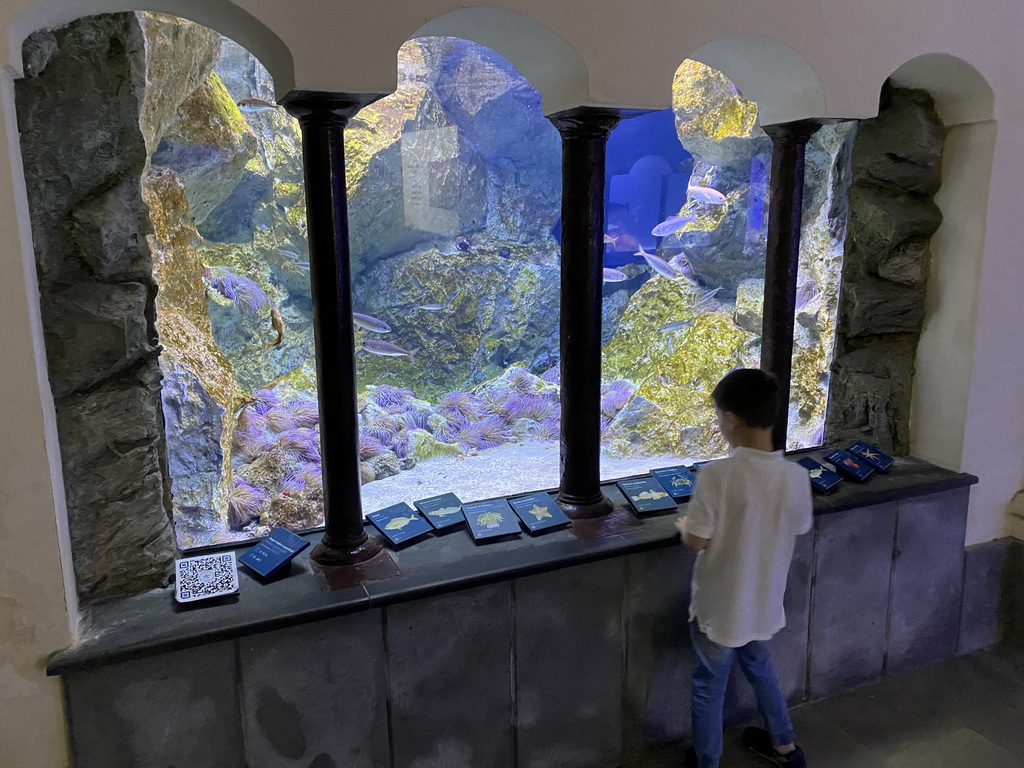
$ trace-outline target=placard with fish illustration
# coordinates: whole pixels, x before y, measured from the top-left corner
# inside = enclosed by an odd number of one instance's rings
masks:
[[[828,492],[841,482],[842,478],[839,474],[825,467],[809,457],[805,457],[798,460],[799,464],[808,469],[812,487],[821,492]]]
[[[650,471],[650,475],[658,479],[674,500],[685,499],[692,495],[696,480],[694,474],[684,465],[662,468],[657,468]]]
[[[433,527],[438,530],[449,530],[466,523],[465,517],[462,512],[462,501],[453,493],[447,493],[412,502],[416,509],[423,514]]]
[[[431,525],[411,507],[405,501],[368,514],[367,517],[382,534],[394,545],[403,544],[428,533],[432,530]]]
[[[874,446],[861,441],[856,441],[847,448],[846,450],[859,458],[881,473],[886,473],[895,461],[893,457],[887,455]]]
[[[825,456],[824,460],[834,466],[839,474],[845,477],[859,481],[863,481],[873,473],[873,467],[863,460],[844,450],[837,449]]]
[[[463,505],[463,510],[471,534],[476,541],[522,533],[519,521],[506,499],[475,502]]]
[[[648,476],[641,478],[622,480],[616,483],[638,515],[677,509],[677,505],[670,494],[656,478]]]
[[[704,460],[693,462],[690,467],[690,471],[696,472],[700,470],[700,469],[716,460],[717,459],[707,459],[709,460]]]
[[[516,513],[531,533],[547,530],[558,527],[567,525],[571,522],[561,509],[547,493],[539,492],[510,499],[509,502]]]
[[[283,528],[277,528],[271,532],[269,536],[254,547],[238,557],[238,561],[266,579],[284,570],[298,554],[309,546],[309,542],[297,535]]]

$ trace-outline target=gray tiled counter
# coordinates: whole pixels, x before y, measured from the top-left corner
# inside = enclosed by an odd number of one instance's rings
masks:
[[[373,768],[615,767],[682,738],[689,732],[690,655],[686,611],[694,556],[678,546],[670,514],[596,542],[581,541],[568,531],[479,547],[462,535],[446,535],[393,554],[404,575],[363,588],[322,593],[303,555],[293,576],[265,585],[244,580],[237,604],[176,612],[165,590],[101,608],[91,617],[97,630],[82,643],[54,659],[50,671],[64,675],[76,767],[125,766]],[[903,458],[908,481],[899,483],[900,465],[889,477],[816,502],[815,530],[798,541],[786,595],[787,627],[773,642],[775,667],[791,702],[837,694],[887,673],[917,667],[998,640],[999,577],[1009,546],[963,549],[970,478]],[[747,682],[737,675],[730,688],[727,714],[733,723],[751,717],[755,704]]]

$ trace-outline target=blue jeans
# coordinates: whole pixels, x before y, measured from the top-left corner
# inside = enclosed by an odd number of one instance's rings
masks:
[[[692,723],[693,739],[699,768],[718,768],[723,748],[723,712],[725,695],[734,656],[738,661],[742,671],[754,690],[758,708],[775,745],[782,746],[793,742],[793,728],[785,698],[781,692],[771,664],[767,642],[755,641],[739,648],[725,647],[714,642],[701,632],[696,622],[689,624],[693,653]]]

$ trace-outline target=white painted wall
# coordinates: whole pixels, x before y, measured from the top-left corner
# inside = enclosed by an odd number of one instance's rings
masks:
[[[1024,475],[1024,324],[1021,183],[1024,178],[1024,101],[1022,97],[1024,4],[1010,0],[900,0],[793,0],[787,3],[752,3],[747,0],[595,0],[583,4],[537,0],[493,0],[489,5],[508,10],[498,39],[488,38],[543,91],[547,111],[587,104],[656,108],[669,107],[671,78],[684,57],[705,56],[761,104],[764,123],[806,117],[811,104],[820,116],[863,117],[875,115],[881,83],[905,63],[925,54],[947,54],[972,64],[938,84],[946,118],[955,123],[944,165],[946,182],[939,197],[946,219],[934,242],[935,271],[917,380],[913,443],[928,459],[977,474],[982,481],[973,491],[967,543],[982,542],[1010,531],[1006,508]],[[455,0],[377,0],[373,2],[246,0],[4,0],[0,5],[0,108],[5,130],[0,139],[0,437],[0,736],[6,768],[62,766],[63,734],[57,688],[40,671],[46,655],[68,644],[76,608],[66,602],[66,523],[52,500],[61,496],[50,399],[43,372],[28,218],[24,203],[11,84],[20,70],[20,46],[27,33],[90,13],[132,9],[170,12],[208,24],[261,56],[280,88],[386,93],[395,87],[397,49],[419,29],[468,33],[484,19],[501,17],[500,10],[457,12]],[[996,96],[992,113],[963,94],[985,80]],[[944,65],[926,59],[902,71],[909,80],[928,78]]]

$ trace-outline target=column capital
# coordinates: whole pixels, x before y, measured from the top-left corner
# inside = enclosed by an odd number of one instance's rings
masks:
[[[377,93],[348,93],[302,90],[291,90],[278,102],[290,114],[302,123],[312,123],[319,122],[337,125],[344,128],[350,119],[366,106],[380,99],[387,94]]]
[[[821,120],[811,119],[806,119],[786,123],[782,123],[764,126],[763,130],[772,140],[774,144],[806,144],[823,124]]]
[[[582,106],[549,115],[548,118],[560,133],[563,139],[592,139],[605,140],[622,118],[619,111],[611,108],[591,107]]]

